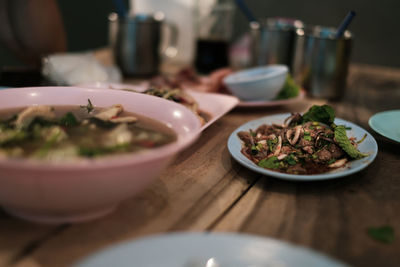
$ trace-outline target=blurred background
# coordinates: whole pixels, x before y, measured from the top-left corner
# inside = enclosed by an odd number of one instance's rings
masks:
[[[297,18],[308,24],[317,24],[327,26],[337,26],[349,10],[355,10],[358,14],[349,28],[355,35],[351,62],[381,65],[393,67],[400,67],[400,54],[397,50],[400,45],[399,27],[400,23],[397,17],[400,10],[400,2],[395,0],[367,1],[361,0],[300,0],[296,1],[290,0],[244,0],[258,17],[290,17]],[[89,1],[73,0],[57,0],[65,28],[67,39],[67,52],[91,50],[104,47],[108,44],[108,14],[115,10],[112,0],[93,0]],[[248,23],[240,11],[236,10],[234,18],[233,38],[237,39],[248,30]],[[24,64],[13,55],[4,45],[0,44],[0,66],[20,66]],[[174,0],[157,0],[165,2]],[[178,0],[183,2],[186,0]]]

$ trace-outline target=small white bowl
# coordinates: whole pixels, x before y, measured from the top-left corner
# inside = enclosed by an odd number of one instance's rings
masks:
[[[259,67],[248,69],[234,73],[225,77],[223,81],[229,91],[243,101],[248,101],[271,100],[275,98],[285,82],[288,71],[288,67],[285,65],[269,65],[267,66]]]

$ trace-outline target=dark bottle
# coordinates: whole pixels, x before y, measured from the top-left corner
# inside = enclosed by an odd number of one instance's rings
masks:
[[[228,50],[229,46],[227,41],[220,40],[216,40],[198,39],[197,44],[195,62],[195,67],[198,72],[203,74],[207,74],[219,68],[225,67],[229,65],[228,54]]]

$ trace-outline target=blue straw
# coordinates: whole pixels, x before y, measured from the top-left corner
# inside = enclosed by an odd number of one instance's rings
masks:
[[[249,21],[250,22],[257,22],[257,20],[252,12],[245,3],[241,0],[235,0],[236,4],[240,9]]]
[[[121,18],[125,18],[128,12],[123,0],[113,0],[114,6],[115,4],[116,11],[119,17]]]
[[[345,18],[339,27],[336,34],[336,38],[341,38],[344,33],[349,25],[356,14],[354,11],[350,11]]]

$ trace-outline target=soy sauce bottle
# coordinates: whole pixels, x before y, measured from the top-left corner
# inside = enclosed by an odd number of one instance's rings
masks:
[[[231,40],[233,24],[234,6],[233,1],[221,0],[215,3],[211,1],[204,1],[198,0],[196,7],[196,44],[195,67],[198,72],[203,74],[207,74],[219,68],[225,67],[229,65],[229,45]]]

